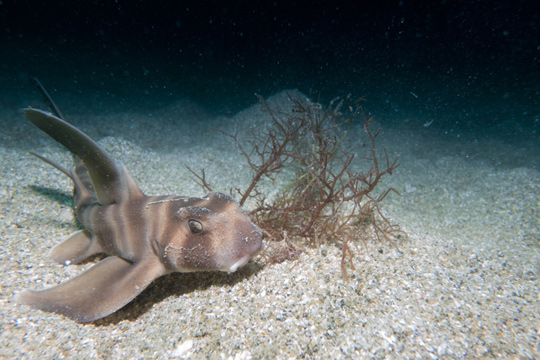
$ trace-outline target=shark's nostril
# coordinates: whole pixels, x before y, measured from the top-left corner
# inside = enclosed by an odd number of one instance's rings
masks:
[[[260,246],[251,256],[252,258],[257,256],[258,255],[264,250],[265,246],[265,242],[263,241],[262,241]]]

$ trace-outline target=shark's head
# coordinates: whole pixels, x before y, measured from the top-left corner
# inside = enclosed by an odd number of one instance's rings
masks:
[[[262,232],[239,207],[238,203],[229,196],[221,193],[211,193],[203,198],[190,198],[187,206],[180,208],[176,214],[176,222],[179,228],[163,247],[163,258],[168,266],[171,266],[173,271],[187,272],[192,271],[208,271],[217,270],[232,273],[245,264],[262,250],[264,246]]]

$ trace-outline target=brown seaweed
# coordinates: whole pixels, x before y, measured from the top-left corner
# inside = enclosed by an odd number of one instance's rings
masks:
[[[379,132],[371,130],[372,118],[367,116],[361,104],[363,99],[352,101],[350,96],[343,100],[334,100],[326,107],[309,99],[299,100],[289,96],[292,106],[292,112],[283,114],[275,112],[264,99],[259,97],[260,102],[272,119],[269,125],[250,136],[251,141],[245,142],[239,135],[238,126],[234,133],[223,133],[234,141],[252,171],[251,181],[245,189],[234,188],[230,190],[231,194],[240,198],[239,202],[241,206],[248,202],[255,205],[249,212],[252,221],[263,230],[266,240],[270,242],[269,251],[262,257],[265,263],[274,263],[297,258],[300,252],[295,244],[305,243],[315,246],[325,243],[336,243],[341,246],[342,254],[341,267],[343,275],[347,278],[347,266],[354,268],[351,244],[371,239],[396,245],[394,239],[404,234],[398,225],[391,223],[381,210],[381,202],[392,192],[399,193],[393,188],[389,188],[375,195],[375,190],[384,176],[389,175],[399,166],[397,157],[391,161],[385,149],[382,163],[376,149],[376,142]],[[352,126],[361,121],[367,137],[367,154],[362,158],[350,150],[345,149],[344,142]],[[295,180],[281,190],[276,197],[269,199],[261,189],[261,181],[266,178],[273,180],[286,168],[295,170]],[[203,171],[198,174],[189,169],[206,190],[212,190]],[[355,161],[361,161],[364,171],[358,171],[358,166],[353,166]]]

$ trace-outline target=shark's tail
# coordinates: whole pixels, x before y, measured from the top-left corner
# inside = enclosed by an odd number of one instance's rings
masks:
[[[55,115],[63,120],[65,120],[62,114],[57,106],[50,96],[47,91],[38,79],[34,76],[33,80],[35,83],[41,94]],[[32,155],[36,157],[57,169],[73,180],[72,173],[57,163],[42,156],[38,154],[33,152],[28,152]]]
[[[50,96],[47,91],[38,79],[34,77],[33,79],[37,86],[44,99],[47,103],[55,115],[59,118],[65,121],[64,117],[55,103]],[[48,160],[41,158],[43,160],[52,165],[56,167],[56,166],[48,161]]]

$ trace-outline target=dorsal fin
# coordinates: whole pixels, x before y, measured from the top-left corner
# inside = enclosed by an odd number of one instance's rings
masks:
[[[50,113],[44,111],[31,108],[27,108],[22,110],[30,121],[82,160],[88,171],[98,199],[101,204],[110,204],[119,202],[128,197],[137,197],[144,196],[124,166],[115,162],[108,153],[84,133],[60,118]]]

